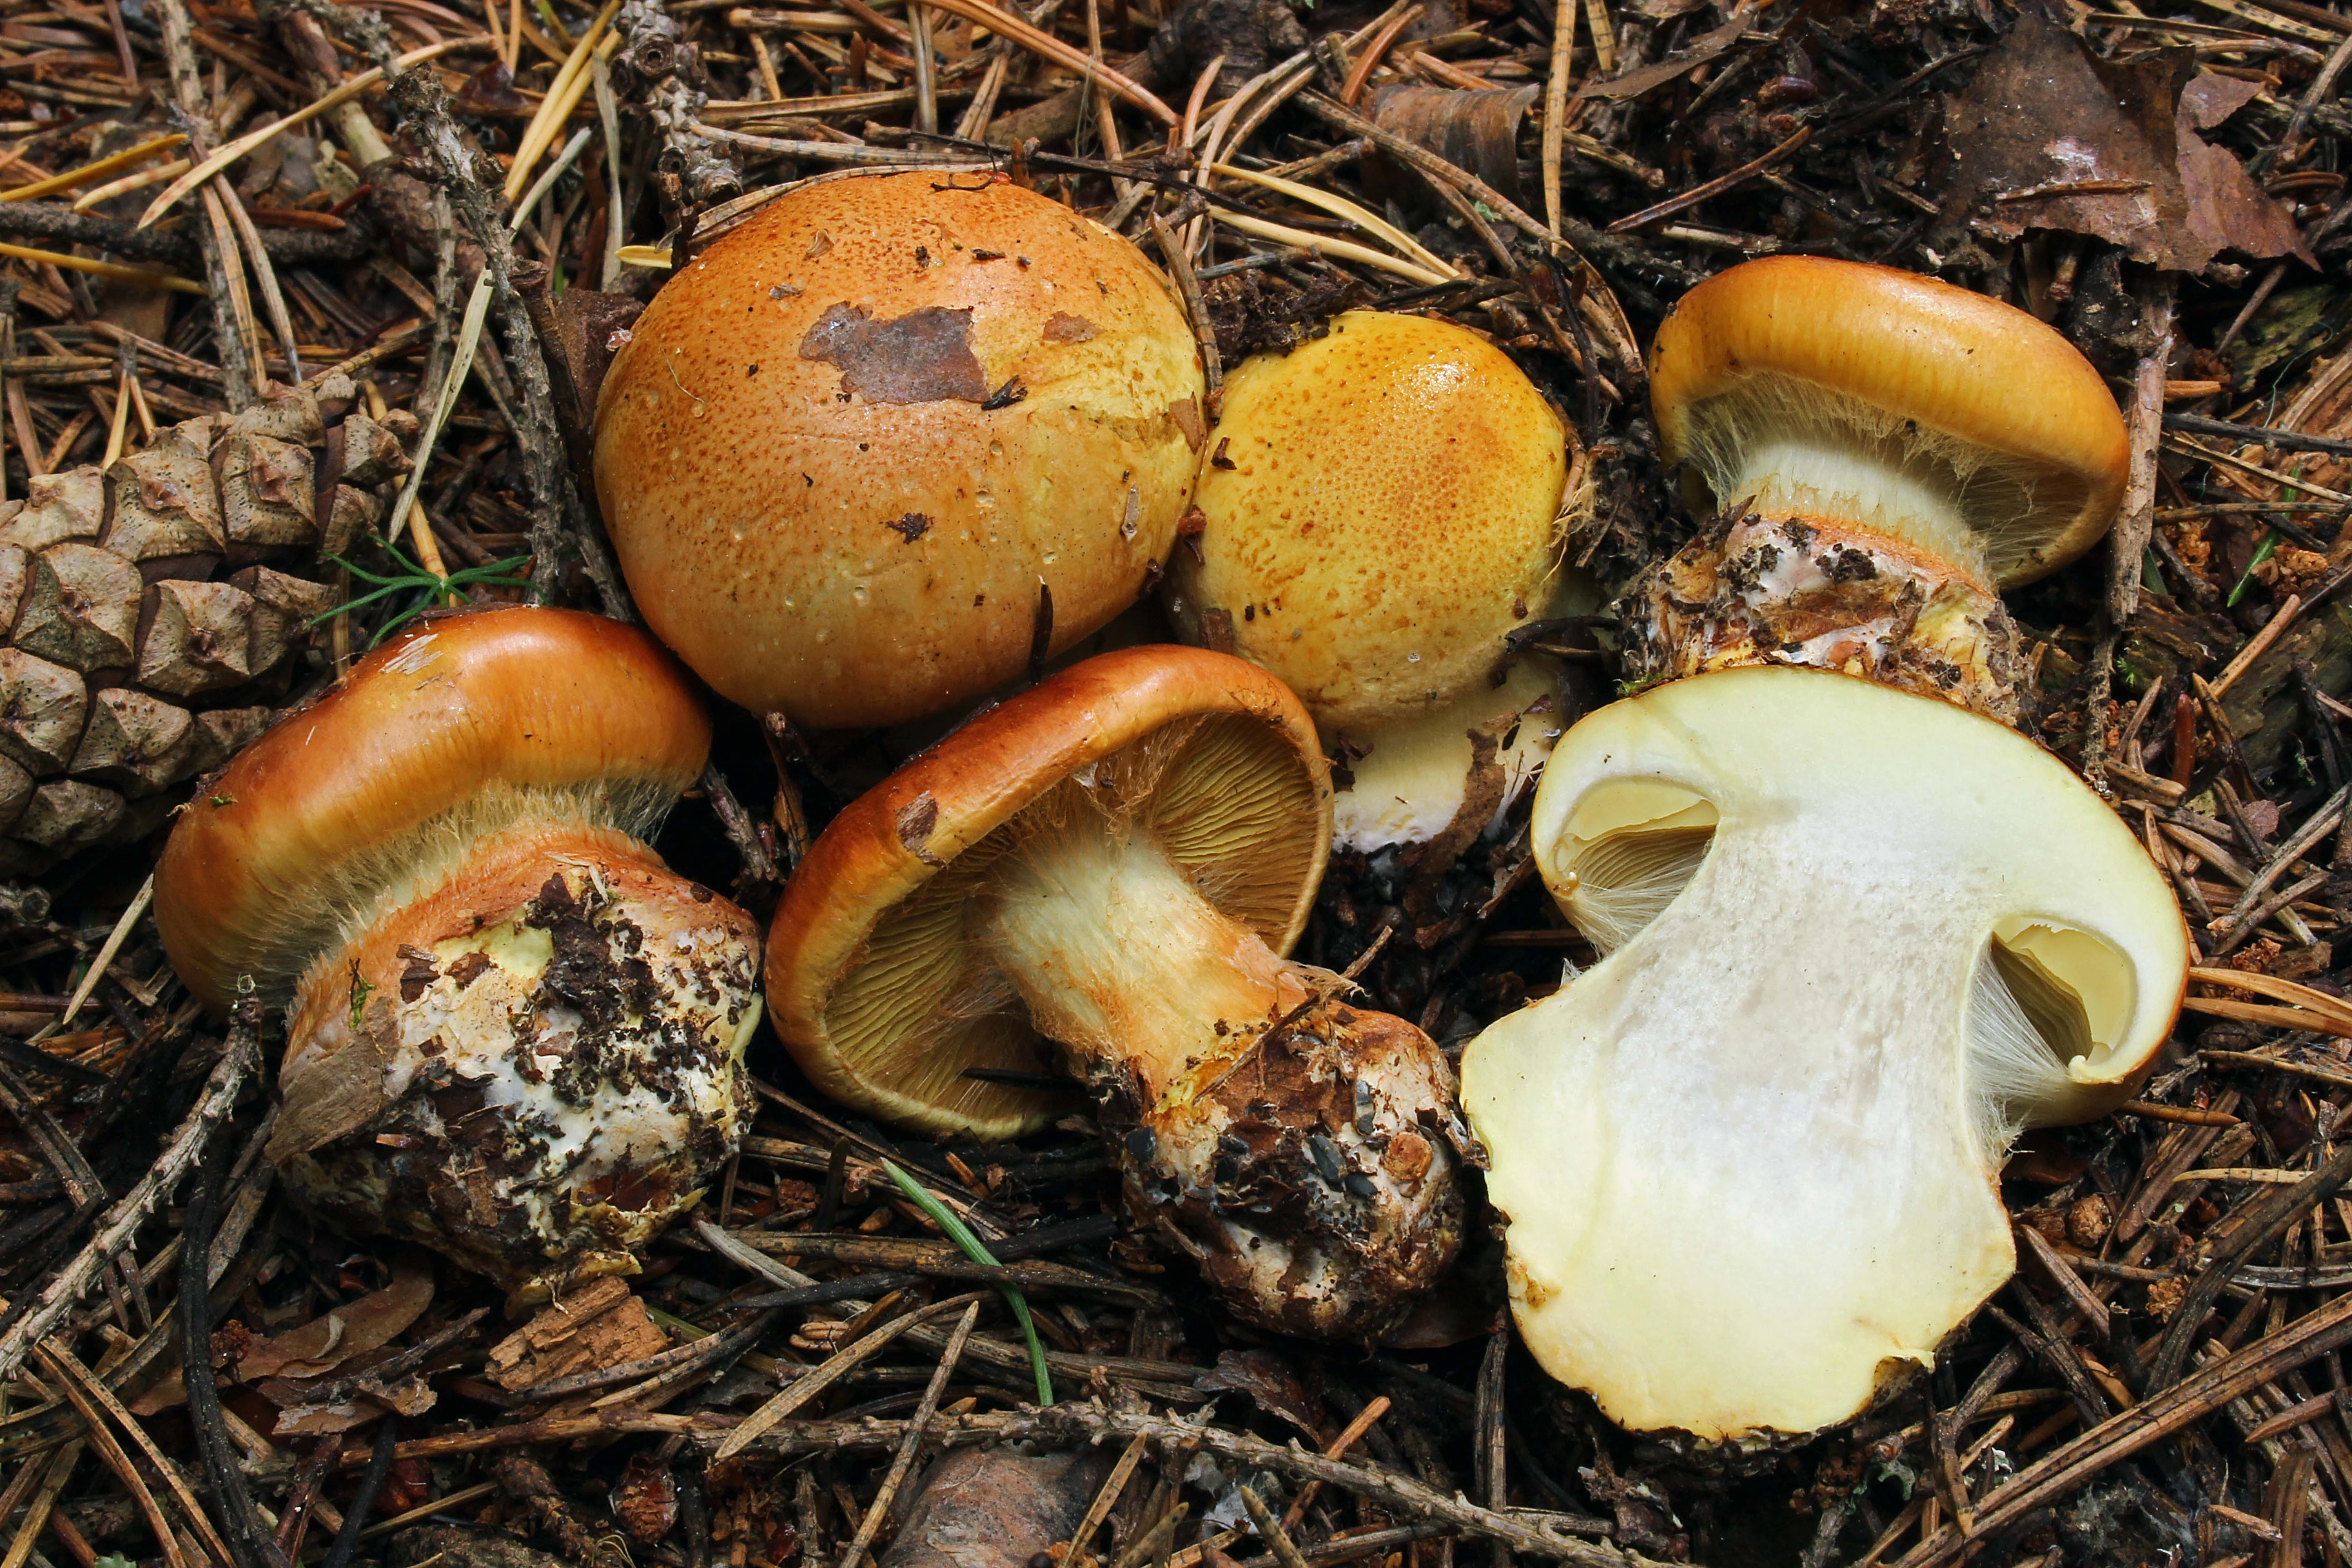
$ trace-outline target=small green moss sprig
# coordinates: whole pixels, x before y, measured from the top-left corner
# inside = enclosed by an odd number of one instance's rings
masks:
[[[369,642],[371,649],[446,595],[453,601],[463,598],[463,591],[474,587],[528,588],[529,579],[510,574],[530,561],[528,553],[464,568],[446,575],[435,573],[416,563],[395,545],[386,544],[386,551],[402,570],[397,575],[380,575],[335,554],[323,558],[351,572],[356,577],[375,585],[374,590],[313,618],[310,624],[314,628],[389,596],[415,590],[423,594],[418,601],[381,626]]]

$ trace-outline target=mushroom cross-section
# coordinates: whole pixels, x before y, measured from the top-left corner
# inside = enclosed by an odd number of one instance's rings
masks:
[[[1133,603],[1167,563],[1204,430],[1204,378],[1184,309],[1157,268],[1117,233],[1000,175],[922,172],[814,181],[774,200],[716,241],[667,281],[630,331],[598,393],[593,467],[596,489],[618,558],[649,626],[720,694],[812,728],[896,725],[973,700],[1022,674],[1045,619],[1053,653],[1071,647]]]
[[[1425,1035],[1402,1020],[1346,1004],[1338,977],[1283,959],[1304,922],[1329,847],[1329,784],[1311,724],[1295,696],[1263,669],[1209,651],[1161,646],[1122,649],[1085,661],[971,721],[854,803],[825,828],[792,881],[769,934],[769,995],[779,1033],[813,1081],[845,1104],[926,1131],[1006,1137],[1042,1124],[1055,1110],[1052,1098],[1001,1080],[1066,1063],[1094,1098],[1136,1218],[1198,1262],[1211,1286],[1244,1316],[1284,1331],[1363,1339],[1392,1326],[1454,1256],[1465,1210],[1454,1175],[1470,1143],[1454,1110],[1452,1068]]]
[[[1509,1284],[1521,1332],[1541,1363],[1632,1429],[1677,1428],[1712,1440],[1766,1431],[1801,1433],[1854,1415],[1889,1373],[1918,1362],[2013,1270],[2012,1244],[1996,1185],[2000,1160],[2020,1127],[2081,1120],[2118,1104],[2168,1034],[2186,977],[2187,934],[2168,889],[2123,823],[2057,761],[2021,735],[1950,704],[1823,671],[1750,667],[1672,682],[1586,717],[1553,750],[1530,825],[1538,869],[1565,910],[1606,956],[1549,998],[1490,1026],[1464,1057],[1464,1104],[1494,1161],[1487,1190],[1509,1222]]]
[[[1352,780],[1335,798],[1336,842],[1362,850],[1431,841],[1456,826],[1465,842],[1531,779],[1563,724],[1554,670],[1538,655],[1513,660],[1510,638],[1549,616],[1596,607],[1589,584],[1561,565],[1567,430],[1560,417],[1509,357],[1475,334],[1444,320],[1357,310],[1333,318],[1327,334],[1287,352],[1250,358],[1227,381],[1218,426],[1202,456],[1195,495],[1202,529],[1176,550],[1165,596],[1184,640],[1241,656],[1277,674],[1301,696],[1330,747],[1346,749]]]
[[[178,973],[210,1009],[292,996],[280,1114],[268,1151],[297,1195],[365,1235],[386,1231],[423,1241],[530,1297],[570,1277],[634,1268],[628,1251],[686,1209],[735,1146],[747,1116],[740,1057],[760,1015],[756,929],[744,911],[669,871],[643,840],[707,760],[709,725],[682,669],[642,632],[593,616],[551,609],[499,608],[425,621],[364,659],[336,688],[242,752],[176,825],[156,872],[156,921]]]

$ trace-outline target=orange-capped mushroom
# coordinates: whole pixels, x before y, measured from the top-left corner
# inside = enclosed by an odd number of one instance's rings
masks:
[[[1120,236],[1000,176],[921,173],[825,180],[780,197],[711,246],[667,282],[632,330],[599,392],[594,466],[598,492],[620,562],[650,626],[723,696],[813,728],[881,725],[918,719],[984,694],[1024,669],[1047,595],[1054,652],[1071,647],[1132,603],[1168,559],[1203,433],[1203,375],[1182,308],[1156,268]]]
[[[1283,958],[1306,918],[1330,844],[1328,773],[1306,711],[1289,689],[1256,666],[1205,650],[1147,645],[1086,660],[968,722],[850,805],[821,835],[790,886],[769,934],[769,987],[777,1030],[811,1079],[845,1104],[922,1130],[1009,1137],[1051,1118],[1053,1099],[1004,1082],[1064,1062],[1089,1091],[1118,1154],[1129,1211],[1197,1264],[1233,1310],[1267,1327],[1338,1338],[1374,1337],[1395,1324],[1455,1255],[1465,1211],[1455,1175],[1470,1146],[1454,1110],[1452,1068],[1425,1035],[1402,1020],[1346,1004],[1339,978]]]
[[[529,1294],[571,1275],[630,1268],[629,1250],[691,1204],[738,1140],[744,1113],[740,1056],[759,1015],[757,930],[741,910],[672,873],[643,841],[708,756],[709,724],[683,670],[643,632],[590,616],[551,609],[502,608],[427,620],[366,658],[331,693],[288,718],[235,760],[178,822],[156,872],[156,916],[166,949],[192,992],[217,1013],[241,996],[292,997],[280,1115],[268,1149],[294,1192],[357,1230],[408,1235]]]

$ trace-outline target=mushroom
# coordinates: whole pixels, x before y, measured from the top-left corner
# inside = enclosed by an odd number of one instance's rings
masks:
[[[1175,553],[1166,597],[1183,640],[1244,658],[1279,675],[1306,702],[1328,744],[1347,755],[1353,781],[1335,800],[1336,842],[1361,850],[1433,840],[1466,811],[1480,830],[1531,777],[1564,724],[1551,673],[1536,659],[1512,664],[1506,639],[1536,618],[1580,607],[1553,602],[1577,586],[1560,564],[1566,426],[1509,358],[1475,334],[1440,319],[1360,310],[1334,317],[1327,335],[1287,353],[1251,358],[1226,381],[1220,422],[1202,460],[1194,499],[1206,526]]]
[[[1137,1221],[1196,1260],[1212,1287],[1244,1318],[1285,1331],[1367,1340],[1400,1320],[1455,1255],[1465,1211],[1455,1173],[1473,1149],[1454,1109],[1454,1075],[1428,1037],[1402,1020],[1348,1004],[1340,977],[1283,958],[1303,926],[1328,850],[1330,795],[1327,769],[1304,708],[1276,679],[1241,659],[1196,649],[1155,645],[1097,655],[973,719],[855,802],[826,826],[789,886],[768,937],[769,997],[779,1035],[814,1083],[848,1106],[922,1131],[1008,1138],[1046,1123],[1067,1101],[1002,1081],[1063,1062],[1091,1095]]]
[[[1582,719],[1553,750],[1530,818],[1538,868],[1570,918],[1606,956],[1545,1000],[1494,1023],[1465,1052],[1463,1105],[1493,1162],[1486,1190],[1509,1222],[1507,1279],[1520,1331],[1540,1364],[1633,1430],[1675,1428],[1709,1439],[1810,1431],[1856,1415],[1885,1379],[1916,1363],[2012,1273],[2015,1257],[1996,1176],[2020,1128],[2084,1120],[2119,1104],[2168,1037],[2186,982],[2187,932],[2168,888],[2126,826],[2060,763],[2016,732],[1948,703],[1827,671],[1750,667],[1667,683]]]
[[[759,1016],[757,929],[743,910],[668,870],[644,839],[706,763],[710,725],[683,670],[643,632],[572,611],[509,607],[435,618],[406,631],[237,756],[180,817],[156,870],[155,913],[166,951],[192,994],[215,1013],[291,997],[280,1113],[267,1151],[296,1194],[360,1234],[392,1233],[422,1241],[534,1300],[567,1279],[635,1270],[629,1251],[695,1203],[750,1120],[740,1056]]]
[[[594,484],[621,563],[651,628],[727,699],[815,728],[898,724],[976,698],[1022,673],[1042,632],[1054,652],[1076,644],[1136,600],[1168,560],[1204,431],[1202,372],[1185,312],[1157,268],[1118,235],[1000,175],[922,172],[814,182],[768,204],[672,277],[628,332],[597,395]]]
[[[1564,911],[1603,957],[1547,998],[1489,1026],[1464,1055],[1464,1107],[1494,1161],[1487,1192],[1508,1221],[1507,1274],[1520,1330],[1539,1363],[1626,1426],[1723,1440],[1810,1431],[1849,1417],[1935,1349],[2015,1268],[1997,1173],[2020,1130],[2097,1117],[2126,1099],[2169,1033],[2187,980],[2188,934],[2166,882],[2113,810],[2058,761],[2000,721],[2016,711],[1999,586],[2049,570],[2087,548],[2111,518],[2126,461],[2119,413],[2093,372],[2057,334],[2009,307],[1878,268],[1794,258],[1738,267],[1693,290],[1660,331],[1652,393],[1664,450],[1689,464],[1716,523],[1631,595],[1634,671],[1668,680],[1582,719],[1553,749],[1530,816],[1535,864]]]
[[[1735,266],[1689,291],[1662,325],[1653,353],[1652,398],[1664,460],[1681,465],[1685,500],[1712,525],[1637,590],[1627,674],[1641,680],[1761,661],[1843,669],[2016,721],[2015,628],[1996,596],[2075,560],[2105,533],[2123,493],[2128,452],[2122,416],[2098,374],[2056,330],[2009,305],[1908,272],[1821,258],[1781,256]]]

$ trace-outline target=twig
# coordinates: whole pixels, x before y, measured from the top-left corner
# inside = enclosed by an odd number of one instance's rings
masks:
[[[0,1339],[0,1383],[16,1374],[33,1345],[46,1338],[115,1257],[129,1245],[157,1205],[168,1199],[186,1174],[215,1127],[227,1115],[240,1089],[257,1061],[257,1046],[253,1029],[241,1025],[232,1028],[224,1052],[210,1074],[204,1091],[167,1146],[138,1183],[105,1216],[91,1241],[49,1282],[28,1310]]]
[[[924,1433],[938,1408],[942,1394],[977,1322],[981,1303],[973,1300],[961,1317],[913,1415],[908,1420],[907,1432],[890,1467],[841,1560],[838,1568],[857,1568],[904,1480],[923,1441]]]
[[[238,1568],[287,1568],[288,1560],[260,1521],[226,1426],[212,1356],[211,1315],[208,1306],[206,1272],[200,1261],[214,1239],[226,1164],[200,1156],[181,1241],[189,1261],[180,1268],[176,1308],[186,1405],[214,1500],[226,1527],[227,1548]]]

